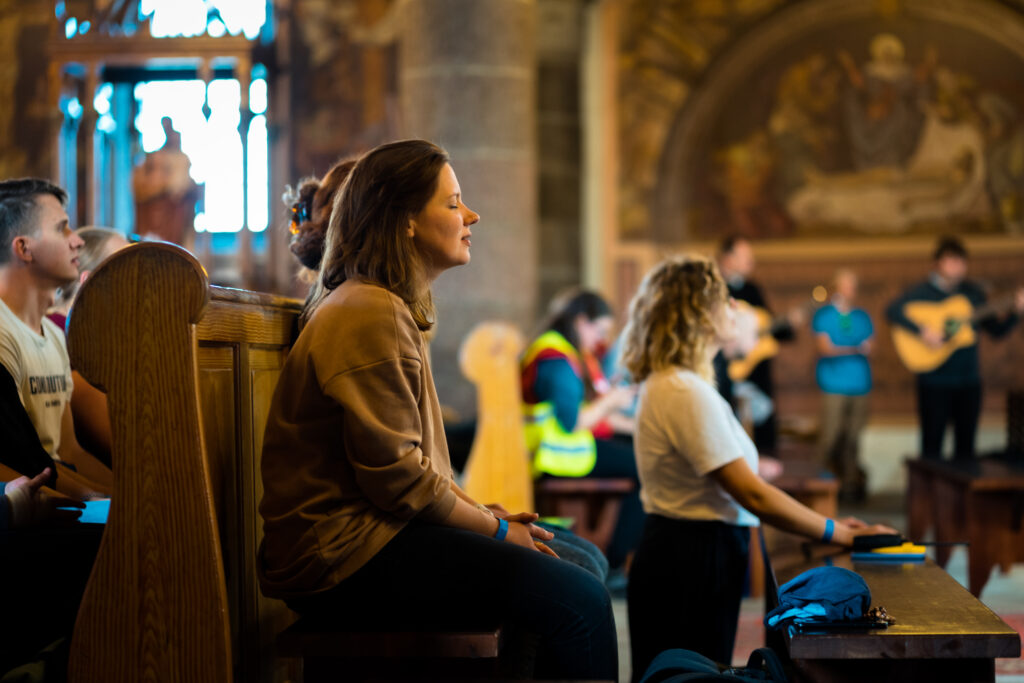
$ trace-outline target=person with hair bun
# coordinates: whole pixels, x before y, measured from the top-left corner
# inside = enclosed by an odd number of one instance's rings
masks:
[[[617,672],[616,636],[609,595],[599,580],[576,565],[559,560],[544,543],[552,534],[533,525],[537,514],[491,511],[468,496],[453,480],[425,335],[436,322],[430,284],[447,269],[470,263],[471,228],[480,218],[466,205],[446,151],[425,140],[407,140],[379,146],[358,159],[332,205],[318,278],[302,316],[302,329],[284,364],[269,410],[261,458],[264,493],[259,507],[265,534],[258,552],[258,574],[264,595],[280,598],[303,617],[350,630],[408,630],[498,625],[537,643],[532,674],[540,678],[615,679]]]
[[[300,183],[297,189],[287,188],[282,200],[290,209],[290,231],[292,235],[289,248],[305,269],[303,279],[313,283],[319,270],[323,254],[324,242],[336,194],[344,184],[356,162],[353,157],[338,162],[321,178],[307,178]]]
[[[635,442],[642,501],[648,518],[633,561],[627,595],[634,681],[639,679],[657,653],[669,648],[688,648],[727,665],[731,660],[748,558],[749,529],[764,520],[780,529],[826,542],[849,546],[856,535],[893,532],[884,526],[868,526],[856,519],[833,520],[807,508],[757,475],[758,451],[714,385],[713,357],[733,333],[733,304],[716,265],[704,257],[682,256],[663,261],[646,276],[632,302],[623,351],[624,365],[641,385]]]

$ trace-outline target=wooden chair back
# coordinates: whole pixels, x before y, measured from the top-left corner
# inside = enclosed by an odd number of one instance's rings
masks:
[[[460,349],[459,360],[463,374],[475,384],[477,389],[477,430],[466,466],[465,490],[474,499],[484,503],[501,502],[511,513],[534,510],[533,487],[523,429],[518,357],[524,346],[523,337],[513,325],[499,322],[486,322],[478,325],[467,336]]]

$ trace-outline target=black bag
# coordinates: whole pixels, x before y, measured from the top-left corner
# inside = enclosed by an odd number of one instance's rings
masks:
[[[696,652],[677,648],[663,651],[655,657],[639,683],[692,683],[730,681],[738,682],[769,681],[776,683],[787,683],[788,679],[777,654],[771,648],[759,648],[752,652],[745,667],[737,668],[723,666]]]

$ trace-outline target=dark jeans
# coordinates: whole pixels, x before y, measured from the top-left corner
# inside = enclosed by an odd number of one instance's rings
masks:
[[[4,587],[4,624],[0,630],[0,677],[11,668],[33,660],[40,651],[63,637],[70,640],[79,605],[99,547],[104,526],[99,524],[76,524],[65,528],[30,528],[0,531],[0,586]],[[58,670],[66,666],[67,649],[62,648],[60,662],[51,662]]]
[[[951,419],[954,427],[954,459],[972,459],[975,454],[975,438],[981,409],[982,393],[981,385],[977,383],[960,386],[949,386],[925,382],[919,378],[917,384],[918,409],[921,426],[921,453],[924,458],[941,459],[944,436],[947,425]]]
[[[561,559],[576,565],[591,573],[603,583],[607,580],[609,568],[608,560],[598,547],[589,541],[564,528],[543,522],[538,522],[537,526],[553,533],[555,538],[545,542]]]
[[[617,679],[617,641],[609,594],[600,581],[576,565],[522,547],[464,530],[412,522],[357,572],[326,593],[287,602],[292,609],[309,618],[337,623],[339,627],[396,630],[491,627],[500,623],[516,632],[534,636],[538,643],[534,671],[537,678],[586,679]]]
[[[634,491],[623,499],[615,529],[607,551],[607,556],[610,567],[617,568],[622,566],[628,554],[635,549],[643,532],[645,516],[639,496],[640,485],[632,437],[617,434],[611,439],[596,439],[597,457],[594,469],[586,477],[591,478],[631,478],[635,483]]]
[[[721,663],[731,662],[747,565],[750,533],[749,528],[713,521],[676,520],[652,514],[647,516],[644,532],[632,565],[627,593],[633,681],[638,681],[656,655],[668,648],[682,648],[695,651]]]

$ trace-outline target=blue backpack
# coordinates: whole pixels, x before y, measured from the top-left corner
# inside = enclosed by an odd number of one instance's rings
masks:
[[[747,665],[741,668],[725,667],[696,652],[677,648],[665,650],[655,657],[639,683],[691,683],[732,681],[736,682],[769,681],[776,683],[785,683],[789,680],[786,675],[777,654],[767,647],[754,650],[749,657]]]

